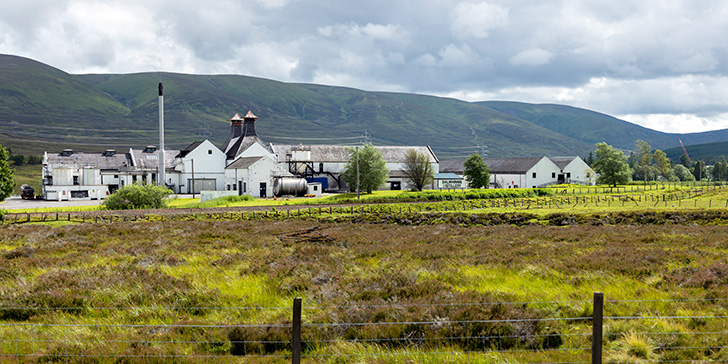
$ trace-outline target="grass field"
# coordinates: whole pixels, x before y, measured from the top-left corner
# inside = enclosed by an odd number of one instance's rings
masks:
[[[14,166],[14,165],[10,167],[14,172],[14,178],[16,185],[13,194],[21,194],[20,186],[24,184],[28,184],[35,189],[36,193],[40,193],[41,175],[41,165],[30,165]]]
[[[35,225],[9,226],[0,229],[0,298],[0,318],[4,323],[68,325],[110,323],[144,325],[196,324],[201,325],[243,324],[264,326],[233,332],[233,328],[198,329],[195,334],[212,338],[218,345],[189,347],[193,352],[217,356],[240,350],[232,339],[287,342],[289,333],[275,325],[289,322],[292,297],[304,298],[304,321],[311,323],[437,322],[438,318],[451,322],[494,319],[566,318],[589,316],[591,294],[597,290],[606,293],[606,316],[710,317],[723,314],[726,302],[728,233],[723,226],[580,226],[560,227],[528,226],[464,227],[440,224],[421,226],[374,225],[293,220],[273,222],[217,221],[87,224],[52,227]],[[362,362],[350,358],[357,354],[365,362],[393,362],[380,356],[420,362],[436,362],[449,355],[448,362],[490,362],[481,355],[456,354],[473,350],[501,352],[501,361],[574,361],[585,357],[582,353],[554,350],[529,351],[534,348],[588,347],[589,322],[557,320],[544,324],[477,324],[425,330],[417,325],[349,326],[343,331],[309,327],[304,332],[304,340],[320,343],[305,350],[313,362]],[[725,358],[720,336],[712,351],[665,350],[663,346],[702,347],[709,334],[694,333],[723,331],[721,319],[684,320],[669,318],[608,323],[606,345],[612,360],[701,360]],[[54,343],[49,345],[28,344],[18,349],[3,341],[3,354],[19,350],[37,351],[40,361],[50,361],[58,351],[81,355],[120,352],[150,353],[131,344],[101,345],[122,333],[103,330],[64,332],[48,328],[42,332],[21,329],[21,335]],[[409,342],[388,346],[386,339],[425,334],[437,339],[436,344],[423,346]],[[289,349],[284,344],[269,347],[252,345],[243,351],[247,356],[283,354]],[[164,330],[151,334],[159,342],[184,342],[192,332]],[[309,228],[318,228],[327,240],[280,238]],[[486,345],[464,338],[503,336]],[[160,343],[153,355],[163,355],[169,349]],[[70,342],[54,342],[70,335],[76,337]],[[8,327],[0,327],[4,338],[11,334]],[[685,299],[711,299],[707,301],[681,303]],[[543,338],[559,336],[558,345]],[[518,340],[505,340],[518,331]],[[498,310],[485,303],[501,303]],[[643,344],[644,354],[633,348]],[[423,355],[434,350],[445,354]],[[123,335],[146,335],[137,331]],[[14,311],[6,307],[28,307]]]
[[[105,363],[124,358],[171,358],[181,362],[229,359],[228,355],[243,355],[255,362],[286,362],[290,351],[290,308],[293,297],[304,298],[304,362],[353,363],[408,363],[575,362],[588,360],[592,293],[598,291],[606,294],[605,316],[623,318],[605,321],[605,361],[656,361],[725,360],[728,356],[723,319],[728,308],[728,232],[725,219],[695,220],[698,213],[712,211],[722,217],[728,194],[721,189],[697,191],[694,187],[626,191],[606,195],[600,191],[573,191],[540,199],[571,198],[570,204],[525,209],[513,199],[508,206],[470,208],[469,203],[501,204],[503,199],[460,200],[415,204],[365,205],[365,209],[389,208],[381,213],[356,216],[357,222],[338,212],[305,219],[221,220],[6,225],[0,228],[0,337],[18,337],[0,342],[0,358],[13,363],[12,352],[30,353],[29,361],[83,361],[92,356]],[[391,225],[385,217],[403,206],[427,207],[422,216],[454,216]],[[468,215],[498,213],[518,219],[518,214],[532,214],[537,224],[503,222],[496,226],[481,226]],[[595,224],[595,217],[621,215],[637,216],[622,224],[613,219]],[[652,202],[666,192],[685,195],[683,199]],[[602,199],[598,207],[585,202],[573,204],[575,198]],[[563,226],[549,221],[561,215],[573,218]],[[682,217],[669,223],[648,216]],[[619,198],[633,196],[623,207]],[[195,201],[173,201],[185,205]]]

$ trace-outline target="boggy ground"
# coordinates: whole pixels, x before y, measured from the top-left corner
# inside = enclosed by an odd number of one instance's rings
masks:
[[[196,221],[90,224],[60,226],[10,225],[0,229],[0,321],[20,323],[94,323],[100,321],[124,324],[192,323],[209,324],[273,324],[290,322],[290,310],[274,307],[290,307],[293,297],[303,297],[305,323],[347,323],[490,320],[495,319],[572,318],[589,316],[593,291],[605,292],[605,316],[703,316],[720,315],[728,305],[728,230],[723,226],[667,225],[465,226],[444,222],[415,226],[303,220],[269,221]],[[588,337],[574,334],[589,332],[589,323],[583,320],[522,323],[484,323],[456,326],[342,326],[304,331],[304,341],[326,343],[304,347],[310,354],[335,346],[338,339],[368,339],[370,347],[337,347],[336,351],[396,350],[419,343],[385,340],[394,337],[435,337],[428,345],[466,351],[488,348],[513,349],[545,349],[588,345]],[[714,339],[710,350],[665,350],[666,345],[689,348],[706,346],[692,331],[725,331],[718,319],[701,321],[619,322],[607,324],[606,346],[612,358],[624,360],[634,357],[648,360],[727,359],[725,338]],[[287,331],[273,327],[248,330],[225,330],[200,334],[217,344],[193,349],[198,353],[269,354],[287,350],[287,344],[235,346],[235,340],[288,342]],[[64,352],[98,353],[102,348],[77,344]],[[575,361],[589,357],[556,352],[553,361]],[[665,344],[666,336],[639,336],[643,331],[678,334]],[[209,307],[258,307],[263,309],[230,311]],[[179,339],[190,333],[169,331],[162,334]],[[695,299],[711,299],[688,305],[672,303]],[[51,346],[36,349],[49,354],[58,348]],[[114,350],[139,351],[138,346]],[[179,309],[164,310],[152,308],[174,307]],[[644,351],[631,350],[642,344]]]

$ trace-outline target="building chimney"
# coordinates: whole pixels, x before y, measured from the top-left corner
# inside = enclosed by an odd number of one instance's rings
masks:
[[[255,129],[255,121],[258,117],[253,114],[251,110],[248,110],[248,111],[244,117],[243,115],[244,125],[244,136],[247,137],[252,137],[257,136]]]
[[[242,119],[237,112],[236,112],[232,118],[227,120],[231,122],[231,131],[229,136],[221,148],[223,152],[226,152],[232,147],[238,137],[239,138],[242,134],[243,117]]]

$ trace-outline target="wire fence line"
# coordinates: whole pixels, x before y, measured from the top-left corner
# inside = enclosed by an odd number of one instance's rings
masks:
[[[206,316],[198,317],[189,313],[186,307],[122,307],[90,308],[0,307],[0,363],[53,362],[95,363],[100,362],[168,362],[195,363],[262,362],[266,363],[373,362],[467,363],[471,362],[568,363],[683,362],[720,359],[728,355],[728,330],[720,329],[727,317],[723,312],[726,299],[602,300],[610,314],[604,315],[596,294],[594,300],[513,302],[456,303],[327,306],[311,305],[302,316],[301,300],[287,307],[205,307]],[[549,307],[591,307],[590,315],[560,315],[557,310],[534,310],[526,317],[454,319],[433,315],[433,319],[415,320],[398,320],[385,316],[359,322],[353,317],[330,316],[331,322],[321,322],[316,313],[346,312],[367,307],[375,311],[384,308],[407,310],[474,307],[484,314],[506,315],[500,308]],[[704,314],[655,315],[648,312],[639,315],[623,314],[655,302],[676,306],[674,312],[680,312],[682,305],[701,305]],[[126,324],[116,323],[118,312],[135,311],[161,312],[146,319],[151,322]],[[274,320],[244,323],[242,312],[290,312]],[[218,311],[241,313],[237,323],[207,323],[221,318]],[[26,320],[13,319],[13,311],[32,310],[37,313]]]

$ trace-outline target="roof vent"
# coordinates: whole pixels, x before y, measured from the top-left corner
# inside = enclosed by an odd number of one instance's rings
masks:
[[[143,151],[143,153],[152,153],[156,151],[157,149],[157,147],[152,145],[147,145]]]
[[[60,155],[63,156],[70,156],[74,154],[74,151],[72,149],[68,148],[62,151]]]
[[[115,155],[116,153],[115,149],[107,149],[102,155],[106,157],[110,157]]]

